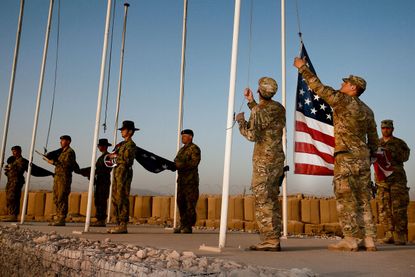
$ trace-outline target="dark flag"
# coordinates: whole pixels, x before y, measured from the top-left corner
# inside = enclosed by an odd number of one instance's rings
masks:
[[[158,173],[167,169],[171,171],[175,171],[176,170],[175,163],[152,153],[139,147],[136,147],[135,159],[147,170],[154,173]]]
[[[298,76],[296,98],[295,127],[295,135],[294,139],[295,145],[294,154],[295,174],[317,175],[333,175],[334,161],[334,139],[333,116],[332,108],[309,88],[300,73]],[[314,74],[315,71],[303,44],[302,43],[301,58],[305,58],[307,65]]]
[[[55,175],[51,172],[32,163],[32,166],[31,175],[37,177],[41,177],[51,176]],[[29,162],[27,159],[23,158],[25,169],[26,172],[28,169]],[[7,164],[12,164],[10,163],[14,162],[15,158],[14,156],[10,156],[7,160]]]

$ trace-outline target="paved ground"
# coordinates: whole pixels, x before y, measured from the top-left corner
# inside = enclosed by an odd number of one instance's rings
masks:
[[[198,255],[217,257],[255,265],[260,265],[283,269],[296,268],[308,268],[322,276],[415,276],[415,243],[404,246],[380,245],[377,252],[361,252],[353,253],[328,251],[326,246],[334,240],[330,239],[308,238],[289,238],[282,241],[282,252],[257,252],[243,251],[250,245],[258,242],[258,235],[240,232],[228,232],[227,237],[227,246],[220,253],[198,250],[202,244],[214,247],[218,247],[219,235],[217,231],[196,230],[193,234],[172,234],[171,230],[153,226],[143,225],[129,225],[129,234],[123,235],[111,235],[106,233],[106,228],[91,227],[90,232],[81,234],[73,234],[73,231],[83,231],[84,224],[69,223],[66,227],[51,227],[44,223],[35,223],[21,226],[21,228],[28,228],[44,232],[56,231],[60,234],[82,237],[93,240],[103,240],[109,237],[112,241],[161,248],[175,249],[179,251],[191,251]],[[10,225],[10,223],[0,223],[2,225]]]

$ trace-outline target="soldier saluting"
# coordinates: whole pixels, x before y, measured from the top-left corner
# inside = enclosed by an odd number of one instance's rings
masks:
[[[127,226],[129,219],[129,197],[132,179],[133,177],[133,171],[132,167],[134,162],[136,149],[136,145],[132,139],[135,132],[140,129],[134,127],[135,126],[133,121],[126,120],[122,122],[122,127],[119,129],[124,140],[115,147],[114,153],[110,154],[108,158],[115,159],[116,163],[114,170],[112,188],[112,200],[115,210],[117,226],[108,230],[108,233],[114,233],[116,234],[127,233]]]

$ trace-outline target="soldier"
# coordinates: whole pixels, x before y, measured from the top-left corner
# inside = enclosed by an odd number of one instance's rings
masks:
[[[327,246],[329,250],[357,251],[359,246],[365,247],[367,251],[376,251],[374,240],[376,233],[371,210],[369,185],[370,181],[370,157],[375,155],[378,143],[378,139],[373,111],[358,97],[366,90],[366,82],[363,78],[351,75],[344,79],[340,89],[336,90],[328,86],[323,85],[317,76],[313,74],[307,66],[305,60],[297,57],[294,61],[294,65],[310,88],[333,108],[333,117],[335,144],[334,155],[335,159],[333,184],[337,203],[337,210],[344,237],[339,243]]]
[[[56,159],[52,159],[44,158],[47,162],[55,166],[55,172],[53,190],[53,199],[56,209],[57,215],[53,222],[49,223],[50,226],[65,226],[65,220],[67,215],[68,209],[68,197],[71,191],[72,175],[72,171],[77,171],[79,167],[76,161],[76,155],[74,151],[70,146],[71,142],[71,137],[68,135],[64,135],[60,137],[61,152]]]
[[[21,146],[14,146],[11,148],[12,156],[8,159],[8,163],[5,167],[5,173],[8,179],[6,186],[6,204],[8,215],[2,218],[2,221],[12,222],[17,221],[17,217],[19,213],[21,193],[21,190],[25,182],[24,173],[27,169],[28,162],[22,157],[21,152]]]
[[[383,240],[384,243],[395,243],[395,245],[405,245],[407,240],[407,226],[408,224],[407,209],[409,202],[409,189],[407,186],[407,179],[403,164],[409,159],[410,149],[404,141],[398,138],[393,136],[394,127],[392,120],[382,120],[381,125],[382,136],[380,139],[380,147],[386,151],[390,164],[392,170],[392,174],[383,178],[375,174],[376,181],[378,189],[377,192],[377,197],[379,208],[379,220],[386,231],[385,237]]]
[[[95,186],[94,197],[95,201],[96,213],[96,217],[97,221],[91,225],[93,226],[98,227],[106,227],[105,220],[107,216],[107,206],[111,181],[111,176],[110,176],[112,168],[105,165],[104,159],[108,152],[108,147],[112,145],[108,141],[107,139],[99,139],[99,142],[97,146],[101,154],[96,163],[95,180],[94,184]]]
[[[178,184],[177,195],[177,203],[180,215],[180,227],[174,229],[174,233],[192,233],[192,227],[196,222],[196,206],[199,196],[199,181],[198,168],[201,158],[201,152],[199,147],[193,143],[193,131],[189,129],[181,130],[181,138],[183,146],[178,152],[174,160],[176,168],[178,171],[177,186]]]
[[[116,160],[116,165],[114,169],[112,188],[112,202],[115,208],[117,226],[108,230],[108,233],[114,233],[116,234],[127,233],[127,226],[129,219],[129,197],[132,179],[133,177],[133,171],[132,167],[134,162],[136,149],[136,145],[132,139],[132,137],[138,128],[135,128],[134,122],[126,120],[122,122],[122,127],[119,129],[124,140],[115,147],[114,153],[108,156]]]
[[[248,88],[244,90],[244,95],[248,102],[248,106],[251,111],[250,117],[248,122],[245,120],[243,112],[238,114],[235,118],[239,125],[240,132],[247,140],[255,142],[252,162],[253,160],[253,170],[251,188],[255,196],[255,208],[256,220],[259,227],[261,243],[250,246],[248,250],[261,251],[281,251],[280,243],[281,225],[280,204],[278,200],[279,190],[279,179],[283,174],[283,170],[285,157],[282,144],[282,133],[286,123],[285,108],[278,102],[271,99],[277,93],[278,85],[274,79],[267,77],[261,77],[258,82],[259,86],[257,91],[259,95],[259,101],[258,105],[254,99],[252,91]]]

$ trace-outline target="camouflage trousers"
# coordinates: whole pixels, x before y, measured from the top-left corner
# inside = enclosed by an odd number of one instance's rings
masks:
[[[13,215],[18,216],[20,208],[20,204],[21,192],[24,182],[20,182],[8,181],[6,185],[6,204],[8,215]]]
[[[369,157],[357,157],[353,154],[349,153],[340,153],[335,156],[333,186],[334,184],[334,192],[336,197],[338,217],[344,236],[359,238],[370,237],[376,237],[376,232],[370,202],[370,190],[368,185],[370,182],[370,162]]]
[[[407,234],[408,218],[407,212],[407,208],[409,204],[409,190],[405,184],[393,183],[394,184],[382,183],[378,184],[377,197],[378,203],[379,219],[379,223],[383,225],[385,231],[394,231],[400,234]]]
[[[57,216],[59,220],[65,219],[68,212],[68,198],[71,191],[72,176],[68,177],[68,176],[55,175],[54,178],[53,195],[53,199],[56,209]]]
[[[104,180],[98,179],[95,180],[94,202],[95,203],[96,211],[96,217],[98,221],[105,220],[107,217],[107,213],[108,201],[110,185],[110,176],[108,176],[108,178]]]
[[[198,179],[197,181],[184,183],[178,182],[177,201],[177,205],[179,209],[180,219],[180,224],[181,228],[190,227],[190,228],[195,225],[197,216],[196,211],[196,207],[199,196]]]
[[[254,163],[251,188],[255,196],[255,211],[256,219],[259,229],[261,241],[276,239],[279,239],[281,232],[281,206],[278,199],[279,191],[278,181],[283,171],[282,172],[283,164],[276,166],[274,164],[260,163]]]
[[[133,171],[131,167],[126,167],[122,165],[118,165],[118,166],[114,168],[114,174],[112,186],[112,204],[113,204],[116,217],[117,224],[122,223],[129,223],[129,205],[130,207],[129,198],[130,192],[133,175]]]

